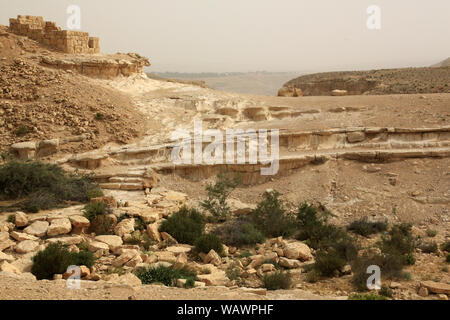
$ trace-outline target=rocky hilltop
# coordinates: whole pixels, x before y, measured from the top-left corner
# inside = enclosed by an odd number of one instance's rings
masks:
[[[332,95],[334,90],[345,90],[347,95],[372,95],[395,94],[443,93],[450,93],[450,85],[448,80],[450,75],[450,69],[444,64],[431,68],[419,68],[389,69],[365,71],[331,72],[306,75],[289,81],[283,87],[293,87],[302,90],[304,96],[326,96]]]

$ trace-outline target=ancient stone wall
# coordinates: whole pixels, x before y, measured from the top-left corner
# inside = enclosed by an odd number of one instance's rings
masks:
[[[89,54],[100,53],[99,38],[89,37],[88,33],[84,32],[63,30],[59,27],[57,27],[55,22],[44,21],[43,17],[29,16],[23,16],[19,15],[16,19],[10,19],[10,24],[9,28],[12,33],[19,35],[28,37],[40,43],[65,53],[74,54]]]

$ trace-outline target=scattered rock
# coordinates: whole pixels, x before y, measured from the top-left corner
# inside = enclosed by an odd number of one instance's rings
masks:
[[[46,235],[49,227],[49,223],[46,221],[36,221],[24,229],[24,232],[31,235],[38,237],[42,237]]]

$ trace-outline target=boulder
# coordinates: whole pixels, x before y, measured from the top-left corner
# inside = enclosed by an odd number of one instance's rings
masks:
[[[103,250],[103,253],[106,254],[109,252],[109,245],[103,242],[95,241],[93,241],[89,243],[88,250],[92,252],[96,252],[99,250]]]
[[[174,253],[166,251],[162,251],[160,252],[156,252],[156,254],[155,254],[157,257],[159,262],[168,262],[172,264],[176,262],[176,257]]]
[[[142,285],[142,283],[140,279],[135,275],[131,273],[126,273],[118,278],[117,282],[121,284],[125,284],[128,285],[133,286],[133,287]]]
[[[276,271],[276,269],[274,265],[272,264],[264,264],[261,266],[261,270],[264,272],[271,272]]]
[[[159,226],[159,224],[157,223],[152,223],[154,224],[149,224],[147,227],[147,233],[151,240],[154,240],[158,242],[161,242],[161,236],[158,230]]]
[[[134,228],[135,222],[134,218],[130,218],[132,219],[125,219],[121,221],[121,222],[117,224],[114,230],[115,234],[121,237],[133,233],[135,229]]]
[[[37,237],[42,237],[46,235],[49,227],[49,223],[46,221],[36,221],[24,229],[24,232],[28,234],[33,235]]]
[[[2,261],[4,262],[0,262],[0,272],[10,272],[16,274],[21,274],[20,270],[11,264],[6,261]]]
[[[18,269],[21,273],[31,272],[31,271],[33,264],[33,257],[37,254],[34,252],[29,252],[31,253],[24,254],[18,259],[12,262],[11,264]]]
[[[355,143],[364,141],[366,138],[366,136],[364,132],[358,131],[354,131],[356,132],[351,132],[347,133],[347,139],[349,143]]]
[[[118,257],[112,262],[112,265],[116,267],[120,267],[132,259],[136,256],[138,256],[138,251],[134,250],[130,250],[126,251]]]
[[[84,241],[84,238],[80,236],[67,236],[63,237],[59,237],[45,240],[49,243],[53,243],[60,242],[63,244],[68,245],[75,245],[79,244]]]
[[[8,254],[6,254],[2,252],[0,252],[0,262],[4,261],[11,262],[15,260],[16,259],[12,256]]]
[[[114,250],[114,248],[122,245],[123,243],[123,241],[121,237],[114,235],[101,235],[95,237],[95,240],[105,243],[109,246],[110,250]]]
[[[47,233],[48,236],[54,236],[68,234],[72,229],[72,225],[69,219],[67,218],[61,218],[63,219],[58,219],[52,220],[51,224],[48,228]]]
[[[12,151],[17,154],[19,159],[22,160],[26,160],[34,158],[36,150],[36,142],[28,141],[30,142],[24,142],[16,143],[12,145],[11,146]]]
[[[39,157],[45,157],[54,154],[58,152],[59,144],[59,139],[54,139],[50,140],[44,140],[40,141],[37,143],[37,147],[36,156]]]
[[[87,228],[90,226],[90,222],[86,217],[77,215],[75,215],[69,217],[71,223],[74,228],[78,228],[82,229],[83,228]]]
[[[346,96],[348,95],[348,91],[346,90],[333,90],[332,92],[332,96]]]
[[[251,261],[249,265],[248,264],[247,269],[255,269],[263,264],[264,260],[264,256],[262,255],[255,255],[250,257]]]
[[[279,265],[286,268],[291,269],[299,268],[301,267],[301,263],[298,260],[294,259],[290,259],[283,257],[282,256],[279,260]]]
[[[180,203],[184,203],[188,198],[187,194],[179,192],[172,191],[168,191],[168,192],[164,194],[165,198],[165,200],[172,201]]]
[[[28,217],[25,213],[21,212],[16,212],[15,215],[15,224],[18,228],[25,227],[27,226],[29,221]]]
[[[308,261],[313,259],[312,252],[311,254],[311,249],[305,244],[301,242],[291,242],[293,243],[288,243],[283,250],[284,254],[285,257],[289,259],[296,259],[302,261]]]
[[[225,286],[228,282],[229,280],[225,273],[225,271],[221,270],[216,270],[209,274],[197,275],[197,280],[206,284],[206,286]]]
[[[192,251],[192,247],[182,246],[169,246],[171,247],[167,247],[166,250],[167,251],[174,253],[176,255],[183,253],[186,254]]]
[[[222,260],[220,256],[212,249],[211,249],[209,253],[204,257],[203,262],[207,264],[209,263],[214,265],[215,266],[222,264]]]
[[[28,240],[37,241],[39,238],[32,235],[27,234],[25,233],[14,231],[10,233],[10,236],[17,241],[21,242],[22,241]]]
[[[39,242],[30,240],[25,240],[21,242],[20,242],[16,245],[15,250],[18,253],[24,254],[26,253],[33,252],[37,250],[39,246]]]
[[[450,293],[450,284],[434,282],[435,281],[422,281],[420,284],[420,286],[425,288],[429,290],[427,291],[437,294],[444,294],[449,295]]]

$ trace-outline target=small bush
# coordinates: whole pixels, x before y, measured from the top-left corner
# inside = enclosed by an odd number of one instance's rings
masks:
[[[96,120],[103,120],[105,117],[103,113],[99,112],[97,112],[95,116]]]
[[[263,277],[262,282],[263,280],[263,287],[267,289],[268,290],[290,289],[292,285],[292,280],[291,276],[289,272],[281,271],[275,271],[277,272],[270,273],[266,273]]]
[[[180,269],[176,269],[172,266],[168,267],[162,265],[156,267],[140,268],[135,273],[137,277],[141,280],[143,284],[159,283],[163,284],[167,286],[175,286],[177,279],[187,279],[196,277],[196,273],[192,270],[186,267]]]
[[[246,250],[247,251],[242,252],[240,255],[241,258],[247,258],[253,255],[250,251]]]
[[[10,214],[9,216],[8,214],[7,221],[7,222],[15,224],[15,216],[14,214]]]
[[[432,241],[430,242],[426,242],[421,244],[419,247],[423,253],[436,253],[438,250],[438,246],[436,242]]]
[[[253,245],[259,243],[263,243],[265,239],[264,235],[256,228],[254,224],[243,219],[235,219],[221,226],[216,228],[213,233],[219,236],[226,245],[234,246]]]
[[[224,254],[224,250],[222,242],[220,238],[213,234],[206,234],[199,237],[195,240],[195,247],[197,251],[197,252],[208,253],[212,250],[213,250],[218,254],[222,256]]]
[[[381,288],[379,292],[379,295],[390,298],[394,297],[393,296],[393,290],[386,286],[381,286]]]
[[[77,247],[82,251],[88,251],[89,246],[89,242],[85,241],[82,242],[77,245]]]
[[[314,270],[310,270],[306,275],[306,281],[310,283],[315,283],[319,281],[321,277],[320,273],[318,271]]]
[[[316,254],[316,261],[314,265],[314,269],[322,276],[330,277],[343,268],[347,263],[346,259],[334,250],[329,250],[328,252],[324,250],[319,250]]]
[[[16,133],[17,136],[22,136],[27,134],[31,131],[30,130],[27,126],[21,125],[17,128]]]
[[[187,209],[186,207],[182,207],[179,211],[173,214],[162,223],[159,229],[160,232],[167,232],[179,242],[187,244],[194,244],[195,240],[203,234],[205,225],[205,221],[204,217],[201,213],[194,209]]]
[[[84,207],[83,211],[84,215],[88,220],[92,222],[93,221],[99,216],[105,215],[110,212],[109,211],[108,206],[106,203],[102,202],[95,202],[88,204]]]
[[[412,226],[409,224],[401,224],[399,225],[394,225],[389,232],[387,236],[383,236],[380,245],[382,252],[387,255],[399,256],[403,258],[405,265],[413,262],[413,255],[415,247],[415,241],[412,235],[411,230]]]
[[[442,244],[441,244],[440,248],[441,246],[441,250],[448,252],[450,252],[450,241],[447,241]]]
[[[276,237],[280,236],[287,237],[293,234],[296,228],[295,220],[287,214],[286,210],[283,203],[279,198],[280,194],[276,191],[273,191],[265,194],[265,199],[258,203],[257,208],[252,212],[251,217],[252,221],[259,230],[261,230],[264,235],[268,237]]]
[[[370,221],[366,218],[364,218],[353,222],[348,226],[348,230],[356,233],[365,237],[374,234],[386,231],[388,227],[388,226],[387,222],[374,222]]]
[[[449,263],[450,263],[450,254],[447,254],[446,258],[446,262]]]
[[[195,284],[195,278],[191,278],[193,277],[186,279],[186,281],[184,285],[184,288],[188,289],[190,288],[194,288]]]
[[[354,294],[349,296],[348,299],[349,300],[388,300],[388,298],[384,296],[371,292],[372,293],[362,294]]]
[[[84,175],[80,175],[76,172],[73,174],[66,173],[61,167],[51,164],[45,164],[38,161],[25,162],[15,161],[11,161],[0,166],[0,198],[11,200],[17,199],[25,197],[30,197],[21,204],[25,211],[32,212],[36,212],[42,209],[50,209],[61,205],[68,201],[85,202],[89,201],[91,196],[102,195],[101,189],[93,180],[91,176]]]
[[[38,280],[47,279],[52,280],[54,274],[62,274],[66,272],[68,267],[72,265],[76,265],[79,266],[84,265],[89,268],[93,267],[94,258],[91,252],[81,251],[78,253],[70,252],[67,247],[59,243],[52,243],[54,244],[49,244],[47,248],[37,253],[33,258],[33,264],[31,272]]]
[[[432,229],[427,229],[426,233],[428,237],[435,237],[437,235],[437,231]]]
[[[200,203],[202,207],[206,210],[211,213],[214,222],[219,222],[228,220],[230,217],[230,209],[227,203],[227,199],[230,194],[240,183],[240,177],[236,176],[232,179],[228,178],[224,173],[220,173],[217,177],[217,182],[214,184],[208,184],[206,189],[208,196],[206,200]]]

